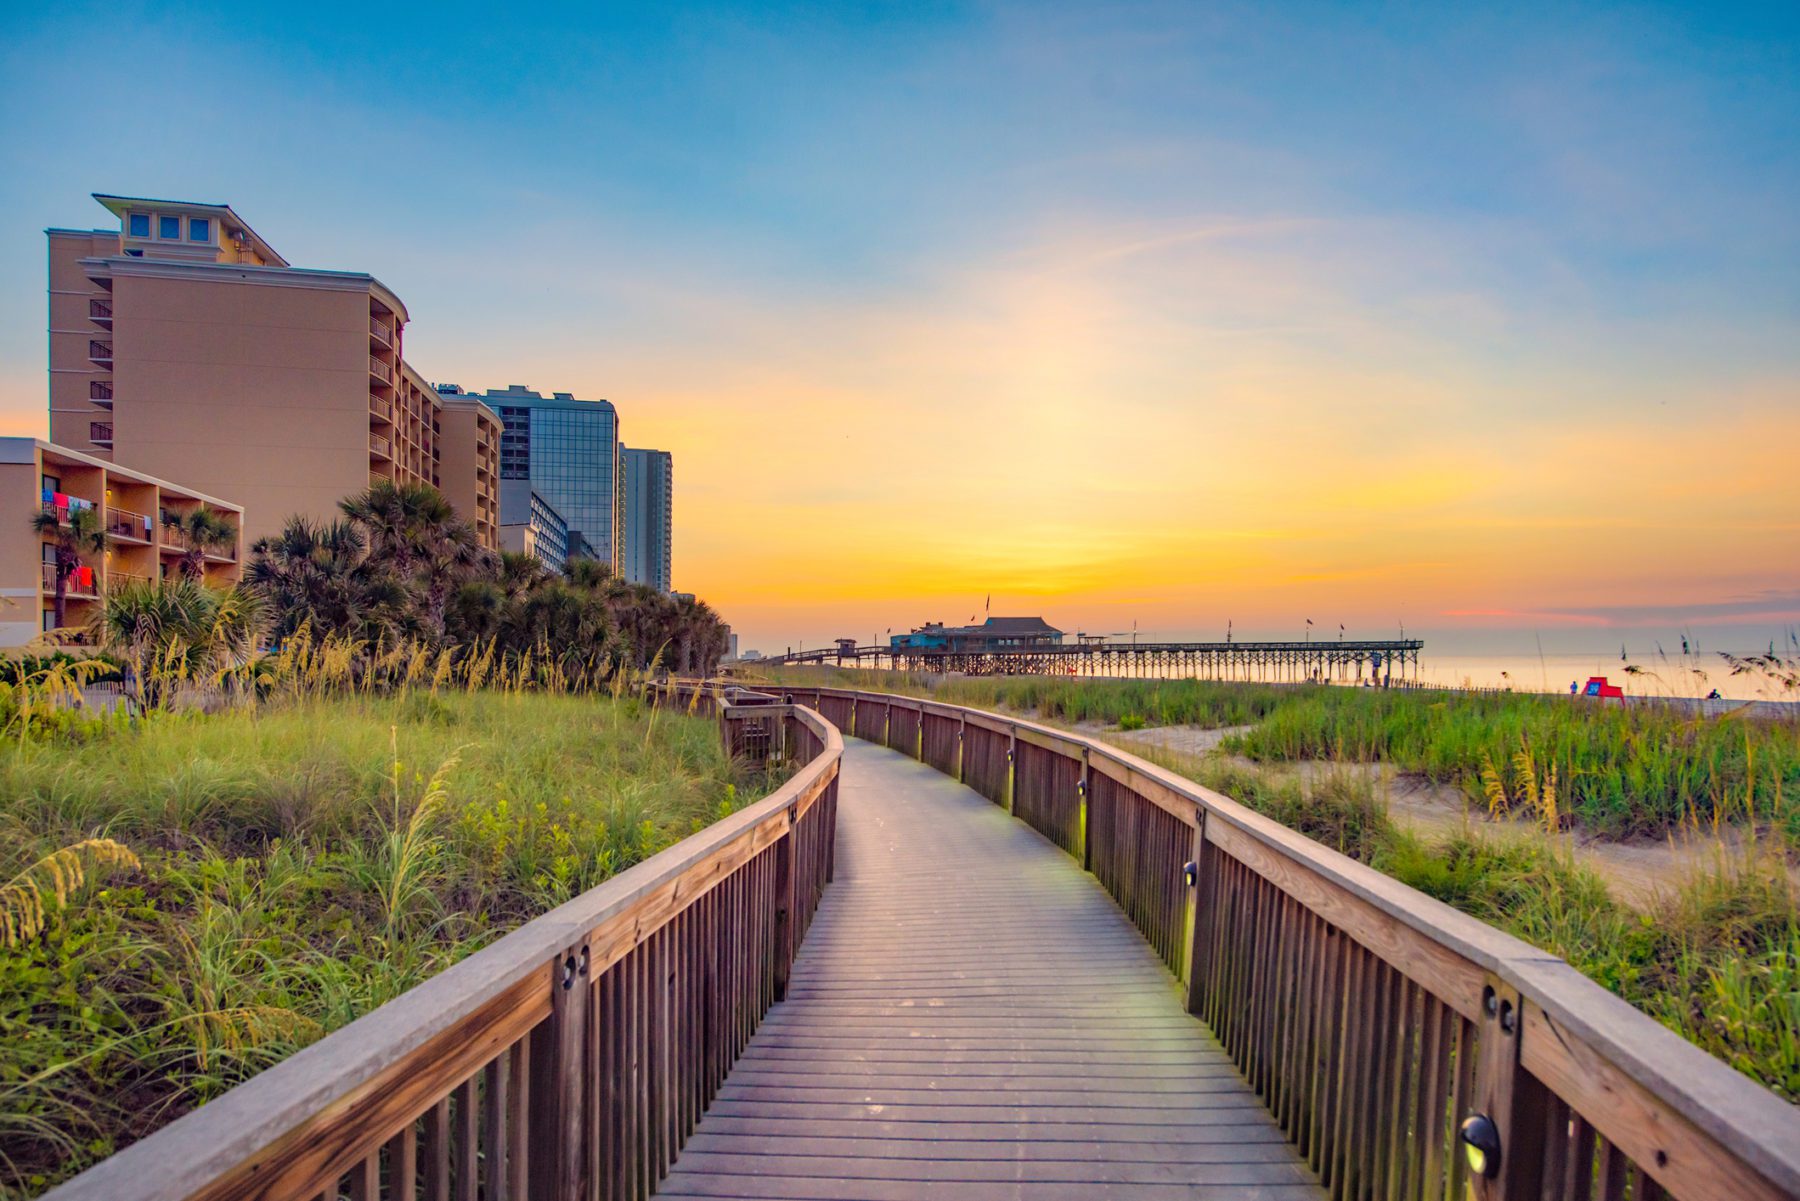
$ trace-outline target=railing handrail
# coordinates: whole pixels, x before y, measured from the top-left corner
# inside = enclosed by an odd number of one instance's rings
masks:
[[[773,693],[870,701],[964,721],[1076,751],[1090,765],[1096,758],[1127,774],[1127,779],[1186,802],[1160,806],[1190,826],[1222,822],[1256,844],[1376,911],[1419,939],[1398,932],[1397,942],[1430,944],[1368,948],[1429,990],[1433,973],[1457,969],[1453,961],[1418,962],[1416,956],[1434,949],[1509,984],[1555,1023],[1555,1035],[1571,1037],[1786,1194],[1800,1196],[1800,1109],[1677,1034],[1553,955],[1326,846],[1215,791],[1097,738],[1002,714],[929,699],[853,689],[790,684],[763,686]],[[1443,995],[1440,999],[1468,1014],[1469,997]],[[1329,908],[1329,898],[1298,898],[1313,909]]]
[[[47,1194],[42,1201],[179,1201],[202,1191],[212,1197],[225,1180],[239,1178],[264,1159],[282,1153],[314,1125],[407,1068],[408,1060],[462,1023],[507,999],[560,960],[564,950],[655,901],[687,875],[815,798],[836,779],[843,750],[842,734],[815,711],[795,706],[793,714],[819,738],[824,748],[770,796],[696,833],[512,931],[490,945],[230,1090],[227,1094],[101,1162]],[[633,922],[632,943],[641,943],[680,912],[671,907]],[[548,1015],[551,1003],[546,989],[540,1016]]]

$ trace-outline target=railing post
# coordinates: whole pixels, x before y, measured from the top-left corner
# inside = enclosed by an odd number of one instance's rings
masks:
[[[582,1201],[585,1195],[584,1158],[585,1100],[588,1093],[584,1051],[590,983],[588,948],[584,945],[569,948],[549,966],[552,1013],[531,1036],[529,1083],[529,1195],[535,1201]]]
[[[790,808],[784,817],[785,827],[775,846],[775,872],[774,901],[775,905],[774,998],[777,1002],[784,1000],[796,949],[794,938],[797,886],[794,857],[795,829],[793,812]]]
[[[1005,810],[1009,815],[1015,812],[1017,780],[1017,726],[1008,724],[1008,746],[1006,758],[1006,776],[1003,792],[1005,799]]]
[[[1474,1195],[1480,1201],[1536,1201],[1541,1192],[1548,1091],[1521,1066],[1520,1048],[1524,1019],[1522,1000],[1517,989],[1490,975],[1484,988],[1475,1096],[1478,1108],[1475,1115],[1455,1115],[1458,1122],[1477,1116],[1488,1118],[1498,1136],[1499,1159],[1484,1173],[1470,1171]],[[1464,1143],[1459,1139],[1455,1152],[1466,1155]]]
[[[958,712],[957,741],[954,768],[954,777],[958,783],[966,783],[965,763],[966,753],[966,732],[967,726],[966,713]]]
[[[1077,855],[1085,870],[1092,872],[1092,865],[1089,834],[1089,821],[1091,794],[1091,768],[1088,748],[1083,745],[1079,757],[1079,772],[1077,781],[1079,850]]]
[[[1202,904],[1210,878],[1212,866],[1208,861],[1208,846],[1206,838],[1206,809],[1196,805],[1191,857],[1185,868],[1189,895],[1186,962],[1185,1007],[1190,1014],[1200,1014],[1205,1001],[1203,986],[1207,961],[1208,941],[1210,931],[1209,914],[1202,911]]]

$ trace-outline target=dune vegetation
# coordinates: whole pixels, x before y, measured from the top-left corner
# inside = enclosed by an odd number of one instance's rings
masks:
[[[1055,724],[1103,723],[1123,731],[1168,724],[1237,729],[1214,754],[1196,756],[1129,743],[1135,753],[1189,777],[1382,872],[1565,959],[1589,977],[1793,1102],[1800,1102],[1800,905],[1792,866],[1800,840],[1800,726],[1792,721],[1701,719],[1671,708],[1604,706],[1536,695],[1476,695],[1194,681],[1086,681],[1035,677],[947,679],[906,674],[787,668],[775,673],[787,681],[895,692],[1020,714]],[[1570,831],[1611,836],[1730,827],[1737,849],[1721,850],[1706,868],[1668,881],[1647,906],[1624,904],[1572,846]],[[1511,820],[1432,834],[1410,828],[1391,814],[1374,776],[1350,765],[1381,763],[1460,786],[1475,810]]]
[[[1126,729],[1173,725],[1249,728],[1226,739],[1225,747],[1253,761],[1378,763],[1458,787],[1480,808],[1525,813],[1537,820],[1614,837],[1661,833],[1684,826],[1756,826],[1800,842],[1800,721],[1698,718],[1674,706],[1595,704],[1584,699],[1526,694],[1476,694],[1180,680],[1088,681],[1040,677],[935,678],[897,673],[827,672],[836,683],[916,694],[1072,724],[1091,720]]]
[[[153,713],[146,719],[94,718],[0,745],[0,915],[0,1196],[28,1196],[150,1131],[487,944],[501,933],[614,874],[760,794],[764,782],[736,778],[711,722],[649,710],[632,698],[430,686],[384,694],[286,692],[220,713]]]
[[[0,668],[0,1131],[0,1198],[29,1198],[403,992],[515,927],[762,795],[771,784],[730,761],[714,723],[643,706],[633,691],[657,667],[705,672],[725,649],[724,626],[705,604],[625,582],[589,558],[553,575],[525,556],[493,554],[433,489],[379,484],[345,501],[340,522],[295,521],[257,545],[243,586],[216,589],[194,572],[112,588],[74,647],[33,647]]]

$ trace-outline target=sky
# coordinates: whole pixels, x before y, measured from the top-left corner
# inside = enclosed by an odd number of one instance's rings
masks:
[[[1800,12],[1790,5],[896,4],[892,5],[135,5],[6,5],[0,31],[0,434],[46,430],[44,227],[106,224],[93,191],[228,202],[294,264],[372,272],[408,304],[407,356],[428,378],[480,389],[517,383],[615,402],[626,442],[675,455],[675,587],[700,593],[763,651],[992,612],[1044,615],[1061,628],[1185,637],[1298,636],[1306,620],[1374,637],[1406,629],[1447,650],[1597,646],[1689,628],[1753,648],[1800,622]]]

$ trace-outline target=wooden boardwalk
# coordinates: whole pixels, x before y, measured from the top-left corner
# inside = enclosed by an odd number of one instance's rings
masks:
[[[1184,1011],[1175,982],[1101,886],[1053,845],[979,795],[917,761],[864,742],[847,740],[840,782],[836,874],[793,968],[787,999],[771,1009],[658,1191],[659,1196],[864,1201],[927,1199],[1086,1201],[1093,1198],[1311,1201],[1324,1193],[1204,1025]]]

